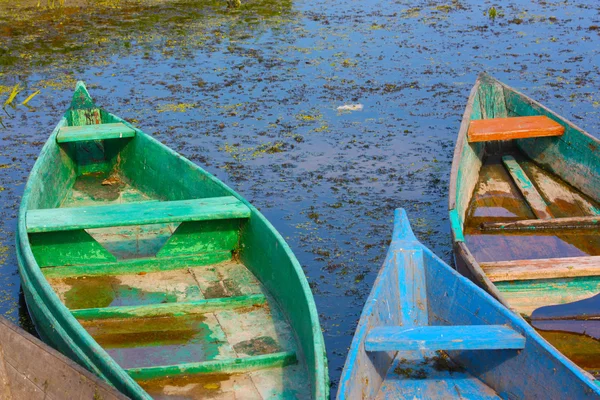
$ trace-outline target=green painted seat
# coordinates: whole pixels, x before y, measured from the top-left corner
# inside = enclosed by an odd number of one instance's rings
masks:
[[[110,139],[129,138],[135,136],[135,130],[122,123],[107,123],[105,124],[97,124],[78,126],[66,126],[59,129],[56,139],[58,143],[64,143],[84,141],[101,140]]]
[[[249,208],[240,200],[232,196],[161,202],[137,202],[85,207],[61,208],[28,210],[26,218],[27,232],[32,233],[67,231],[120,226],[143,225],[163,223],[200,221],[249,218],[251,213]]]

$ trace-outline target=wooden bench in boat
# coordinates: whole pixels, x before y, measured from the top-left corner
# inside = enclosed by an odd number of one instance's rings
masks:
[[[117,261],[116,257],[97,242],[85,229],[88,229],[171,223],[181,223],[156,255],[157,258],[187,256],[201,257],[198,262],[216,262],[230,256],[238,241],[239,220],[250,217],[251,211],[243,202],[232,196],[160,202],[152,201],[82,207],[43,209],[28,210],[26,216],[26,226],[33,252],[40,267],[70,266],[75,274],[78,266],[96,264],[99,270],[113,270],[117,268],[136,268],[140,262],[146,267],[165,269],[165,265],[156,265],[155,258],[147,260],[137,259]],[[180,264],[174,259],[173,265]]]
[[[98,124],[78,126],[66,126],[59,129],[56,139],[58,143],[65,143],[83,141],[103,140],[110,139],[129,138],[135,136],[135,130],[122,123],[108,123],[106,124]]]
[[[522,349],[525,345],[525,338],[514,330],[504,325],[472,325],[456,326],[416,326],[412,327],[394,326],[377,327],[370,330],[365,342],[365,351],[397,351],[428,350],[432,351],[441,350],[489,350],[512,349]]]
[[[194,221],[240,218],[248,218],[250,214],[250,209],[238,199],[232,196],[210,198],[160,202],[161,201],[139,202],[94,206],[28,210],[26,220],[27,231],[32,233],[62,231],[108,227]]]
[[[494,118],[489,119],[475,120],[471,121],[469,127],[467,135],[469,142],[476,142],[532,138],[539,137],[560,136],[564,134],[565,128],[555,121],[545,116],[528,116],[524,117]]]
[[[559,278],[569,278],[591,276],[600,276],[600,256],[586,256],[582,257],[573,257],[525,260],[515,260],[481,263],[481,267],[492,282],[507,281],[548,279]]]

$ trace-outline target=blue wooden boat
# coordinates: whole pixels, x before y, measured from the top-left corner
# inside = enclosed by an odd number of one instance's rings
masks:
[[[571,399],[600,398],[600,390],[589,376],[537,335],[525,321],[507,309],[480,288],[448,266],[414,237],[404,209],[396,210],[393,237],[386,259],[363,310],[340,381],[337,399],[446,399],[450,398]]]

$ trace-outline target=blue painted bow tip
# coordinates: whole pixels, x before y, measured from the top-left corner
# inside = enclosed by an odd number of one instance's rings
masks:
[[[394,225],[393,230],[392,241],[418,241],[414,234],[411,227],[407,214],[404,208],[396,208],[394,215]]]

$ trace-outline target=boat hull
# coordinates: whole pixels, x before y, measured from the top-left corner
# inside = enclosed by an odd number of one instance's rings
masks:
[[[0,318],[0,398],[7,400],[44,397],[57,398],[100,398],[110,400],[123,400],[128,399],[99,378],[21,329],[8,322],[5,318]]]
[[[251,282],[246,279],[245,284],[255,288],[265,288],[267,302],[272,302],[270,309],[282,314],[277,323],[289,325],[296,350],[294,357],[284,352],[274,353],[284,358],[270,362],[275,366],[285,366],[295,359],[305,371],[306,381],[303,386],[308,398],[327,399],[329,391],[327,365],[323,339],[313,298],[301,266],[282,237],[257,209],[215,177],[118,117],[103,110],[96,112],[92,101],[81,82],[74,97],[74,104],[81,101],[85,107],[82,111],[87,117],[102,118],[102,123],[109,123],[127,130],[125,146],[119,145],[118,156],[100,162],[85,160],[79,165],[73,165],[79,159],[71,153],[77,151],[79,144],[61,146],[56,142],[62,127],[71,126],[69,110],[61,120],[44,146],[33,168],[22,198],[16,238],[17,257],[27,306],[37,330],[43,340],[95,374],[103,378],[129,397],[137,399],[152,398],[130,375],[143,376],[148,379],[157,376],[155,370],[130,368],[126,371],[91,335],[65,305],[64,292],[59,297],[45,274],[59,270],[59,275],[68,273],[77,277],[77,263],[56,264],[56,260],[44,258],[45,265],[39,265],[40,252],[33,254],[30,231],[27,225],[28,210],[58,209],[67,199],[63,187],[77,185],[76,179],[87,174],[98,174],[98,168],[113,171],[119,168],[128,169],[128,179],[136,180],[138,191],[132,193],[139,197],[143,190],[156,198],[151,201],[166,200],[177,205],[188,199],[225,198],[235,202],[237,209],[247,210],[243,224],[221,223],[225,216],[216,214],[217,221],[208,225],[208,232],[215,232],[198,252],[214,251],[216,262],[230,260],[226,267],[253,274]],[[194,257],[196,250],[180,253],[187,248],[166,245],[156,248],[162,252],[167,246],[174,261]],[[126,265],[141,264],[152,266],[160,261],[159,255],[152,254],[149,259],[125,258]],[[204,301],[196,282],[193,288],[201,304],[216,304],[219,300]],[[121,138],[110,137],[111,143],[104,146],[104,152],[110,153]],[[112,268],[113,272],[124,274],[119,260],[102,268]],[[216,362],[192,366],[188,361],[184,368],[215,368]],[[252,368],[259,368],[265,358],[260,355],[252,359]],[[104,190],[106,182],[94,178],[98,188]],[[228,293],[224,302],[234,308],[236,299],[229,300]],[[223,251],[217,246],[229,246],[236,251]],[[101,265],[96,261],[90,264],[94,269]],[[141,270],[136,276],[151,275]],[[218,335],[223,335],[220,327],[215,326]],[[224,233],[210,229],[230,229]],[[239,226],[232,240],[233,227]],[[197,242],[184,242],[194,247]],[[266,296],[250,294],[262,298],[263,303]],[[234,362],[229,371],[237,368]],[[218,291],[228,290],[224,285]],[[165,372],[169,368],[159,365]],[[61,284],[57,278],[52,282]]]
[[[600,241],[593,226],[573,225],[579,217],[583,221],[594,220],[598,214],[600,156],[598,152],[600,141],[537,102],[483,73],[477,80],[470,94],[461,124],[454,154],[449,191],[449,205],[455,265],[458,271],[517,314],[529,319],[533,310],[541,307],[577,301],[595,294],[600,288],[597,265],[593,259],[600,253]],[[470,121],[527,116],[545,118],[564,129],[564,135],[552,137],[530,137],[504,141],[468,142]],[[581,358],[581,352],[577,350],[577,357]],[[560,342],[552,342],[560,348]],[[562,269],[555,265],[562,263]]]
[[[425,398],[430,399],[463,398],[524,398],[531,399],[600,398],[600,390],[593,380],[541,338],[524,320],[501,305],[488,294],[451,268],[415,239],[403,209],[396,210],[393,238],[385,260],[363,309],[341,378],[337,399]],[[482,336],[474,335],[470,340],[465,332],[485,331],[490,325],[502,330],[507,328],[525,340],[513,347],[514,343],[500,343],[507,339],[504,335],[495,336],[490,332]],[[423,332],[413,345],[402,336],[416,329]],[[449,336],[457,328],[458,336],[455,340],[434,334],[442,329]],[[490,340],[482,345],[479,340]]]

